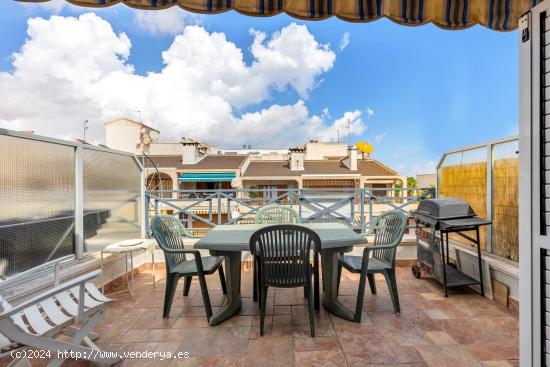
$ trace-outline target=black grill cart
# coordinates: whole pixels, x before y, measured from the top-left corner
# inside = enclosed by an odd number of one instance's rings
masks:
[[[479,228],[490,224],[493,222],[479,218],[467,203],[459,199],[429,199],[421,202],[413,216],[416,223],[417,247],[417,264],[413,265],[412,270],[414,277],[421,278],[421,265],[428,267],[431,271],[433,277],[444,285],[444,296],[448,297],[448,287],[453,287],[480,284],[481,293],[484,297],[484,290]],[[476,245],[477,250],[480,280],[475,279],[463,273],[450,263],[449,254],[449,233],[455,233]],[[469,234],[464,232],[475,232],[475,237]]]

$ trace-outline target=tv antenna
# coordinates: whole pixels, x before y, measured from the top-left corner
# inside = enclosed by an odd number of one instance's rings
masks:
[[[348,146],[351,146],[351,124],[349,118],[348,120],[347,118],[345,127],[347,128],[348,132]]]
[[[142,117],[142,113],[141,110],[137,109],[139,110],[136,110],[133,112],[137,112],[139,116],[139,122],[142,123],[143,123]]]
[[[88,121],[87,119],[83,121],[83,140],[86,141],[86,132],[88,129],[89,119]]]

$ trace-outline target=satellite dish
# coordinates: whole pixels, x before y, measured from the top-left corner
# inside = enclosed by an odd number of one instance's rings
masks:
[[[153,140],[155,140],[159,138],[159,133],[153,130],[152,129],[149,133],[150,138]]]
[[[241,180],[238,178],[233,178],[231,181],[231,187],[235,189],[240,188],[241,186]]]
[[[146,128],[144,127],[143,126],[140,130],[141,133],[145,133],[146,132]]]
[[[369,154],[369,155],[373,153],[374,152],[374,148],[371,144],[367,143],[366,143],[360,148],[361,152]]]

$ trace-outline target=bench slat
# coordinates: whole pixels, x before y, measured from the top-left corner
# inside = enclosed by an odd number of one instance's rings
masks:
[[[35,332],[39,335],[44,334],[51,330],[54,326],[49,324],[44,318],[40,310],[36,304],[27,308],[23,311],[26,318],[29,324]]]
[[[44,312],[51,322],[52,322],[56,325],[61,325],[67,322],[72,318],[67,315],[60,310],[60,306],[51,298],[40,302],[40,304]]]
[[[90,295],[90,296],[99,301],[105,303],[114,301],[109,298],[103,295],[97,288],[94,284],[90,283],[86,283],[85,285],[86,289]]]
[[[0,349],[4,349],[9,347],[10,345],[11,347],[12,342],[4,336],[5,335],[0,334]]]
[[[94,308],[99,306],[102,305],[102,302],[99,302],[92,298],[85,292],[84,293],[84,304],[85,308]],[[75,287],[71,289],[71,292],[78,301],[79,297],[79,287]]]
[[[57,294],[55,297],[57,300],[61,305],[66,312],[73,316],[78,316],[78,305],[67,291],[63,291],[63,292]]]

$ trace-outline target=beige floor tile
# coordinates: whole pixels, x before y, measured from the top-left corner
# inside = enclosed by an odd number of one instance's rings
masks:
[[[431,278],[414,279],[409,268],[397,268],[397,281],[400,294],[401,314],[395,314],[383,278],[377,277],[378,294],[366,292],[361,323],[351,322],[328,313],[324,308],[315,312],[315,338],[310,337],[308,310],[302,289],[271,289],[268,295],[265,335],[260,338],[258,304],[252,300],[252,271],[243,272],[242,286],[243,304],[236,316],[215,327],[209,326],[200,294],[198,281],[194,280],[189,297],[182,297],[182,283],[178,288],[169,319],[162,319],[162,311],[164,286],[162,282],[155,288],[150,284],[150,273],[138,275],[135,300],[123,293],[116,295],[116,302],[108,307],[105,319],[94,330],[101,336],[97,343],[102,349],[121,352],[126,351],[188,352],[190,357],[166,361],[141,359],[124,361],[121,366],[218,366],[222,367],[267,366],[434,367],[503,367],[518,366],[519,323],[517,315],[467,289],[453,289],[450,298],[443,297],[441,286]],[[346,307],[355,308],[358,275],[343,273],[339,299]],[[207,280],[211,294],[214,314],[225,300],[216,277]],[[69,361],[66,366],[89,366],[81,361]],[[35,363],[37,367],[45,364]]]
[[[434,344],[439,345],[453,345],[460,344],[455,340],[450,336],[450,335],[445,332],[439,331],[427,331],[426,334]]]

